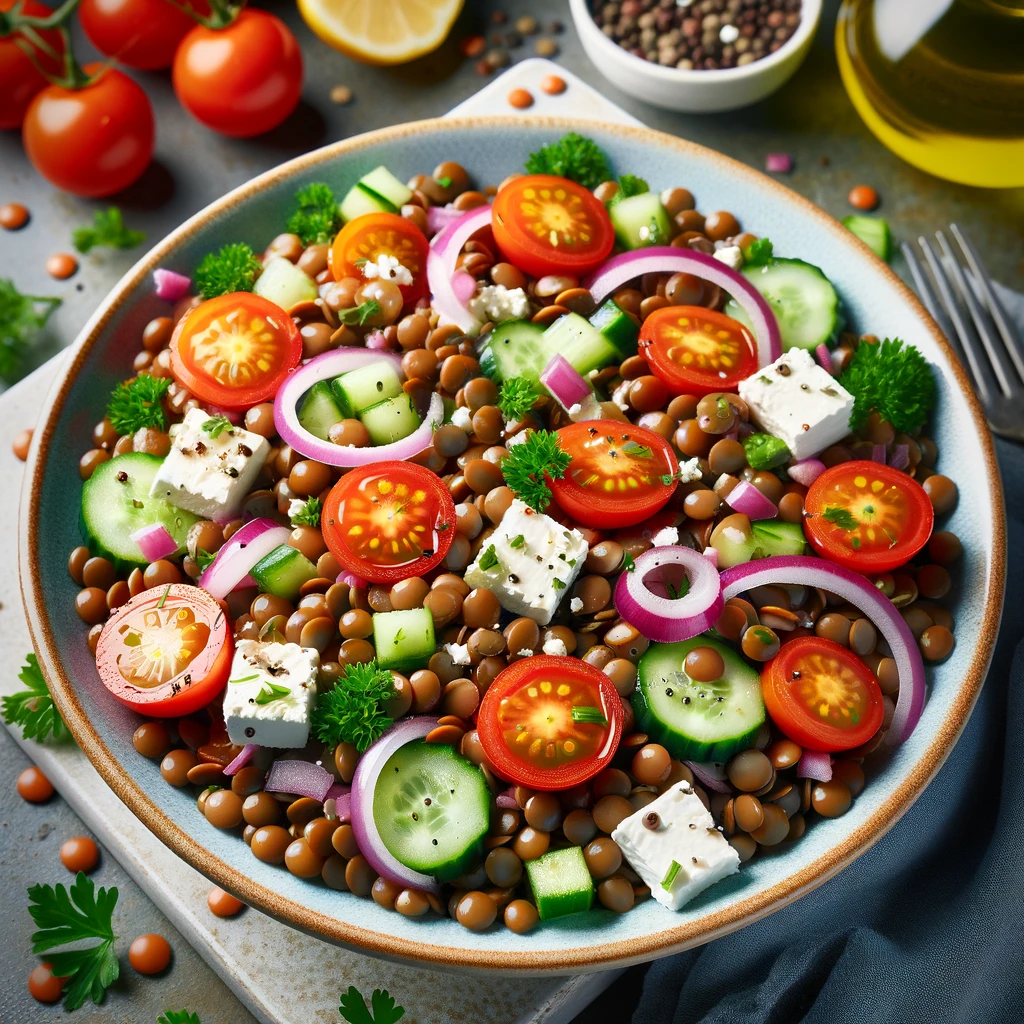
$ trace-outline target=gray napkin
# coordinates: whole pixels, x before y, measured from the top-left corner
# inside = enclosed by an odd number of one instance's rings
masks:
[[[637,1024],[787,1024],[803,1020],[815,1024],[856,1024],[1018,1021],[1024,1009],[1024,642],[1024,602],[1009,598],[992,664],[977,706],[950,757],[926,791],[889,833],[845,871],[796,903],[732,935],[651,965],[634,1019]],[[1024,576],[1024,449],[996,439],[1008,515],[1009,581]],[[1024,335],[1024,296],[1000,287],[998,295]]]

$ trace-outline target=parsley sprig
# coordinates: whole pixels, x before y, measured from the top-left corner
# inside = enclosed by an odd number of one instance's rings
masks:
[[[15,724],[21,726],[24,738],[42,742],[51,732],[55,740],[59,740],[67,733],[67,729],[51,697],[34,653],[29,653],[19,673],[19,678],[28,688],[2,698],[2,713],[4,722],[9,725]]]
[[[571,179],[591,190],[613,177],[607,157],[597,144],[589,138],[573,132],[554,142],[547,144],[526,159],[525,168],[528,173],[557,175]]]
[[[552,495],[547,480],[562,479],[572,457],[560,447],[557,434],[550,431],[540,430],[534,432],[524,441],[510,447],[509,454],[502,464],[502,471],[507,485],[517,497],[538,512],[544,512],[550,503]]]
[[[162,430],[167,426],[167,416],[161,401],[169,389],[171,378],[156,378],[146,374],[141,374],[132,380],[120,383],[112,393],[107,408],[107,417],[118,434],[133,434],[141,428],[152,427]]]
[[[142,232],[125,227],[122,211],[113,205],[106,210],[95,211],[92,225],[75,229],[72,234],[72,241],[75,249],[84,254],[97,247],[103,247],[124,250],[134,248],[143,242],[147,236]]]
[[[68,1011],[77,1010],[90,996],[95,1004],[102,1002],[105,990],[119,977],[119,963],[113,948],[115,937],[112,927],[112,917],[119,891],[114,887],[96,890],[95,884],[80,871],[68,891],[62,883],[55,887],[39,884],[28,889],[29,911],[39,930],[32,935],[33,953],[46,953],[54,975],[64,979],[65,1007]],[[52,952],[57,947],[87,939],[100,939],[98,944],[82,948]]]
[[[379,668],[374,660],[366,664],[348,664],[333,689],[319,695],[311,714],[311,727],[322,743],[333,746],[341,742],[353,742],[361,753],[365,751],[393,722],[384,709],[384,704],[394,693],[393,673]]]
[[[221,295],[239,291],[252,291],[256,277],[263,266],[250,246],[244,243],[233,243],[225,246],[215,253],[208,253],[202,258],[195,272],[195,287],[205,300]]]
[[[198,1014],[183,1009],[179,1011],[167,1010],[157,1020],[157,1024],[202,1024]]]
[[[10,279],[0,279],[0,379],[11,381],[19,374],[33,337],[46,323],[51,314],[63,301],[59,298],[22,295]]]
[[[540,394],[540,390],[536,382],[524,376],[514,376],[502,382],[498,400],[498,405],[505,419],[509,421],[517,421],[522,419],[532,408]]]
[[[871,412],[876,411],[899,432],[910,432],[921,427],[936,402],[936,390],[932,369],[917,348],[898,339],[886,339],[878,344],[861,343],[839,381],[854,397],[855,401],[850,423],[851,429],[858,429],[864,424]]]
[[[618,189],[606,205],[610,208],[625,199],[649,192],[650,188],[646,180],[638,176],[630,174],[624,174],[618,180]]]
[[[233,429],[231,421],[224,415],[218,414],[204,421],[201,426],[202,431],[213,439],[219,438],[220,434],[226,431],[230,433]]]
[[[754,241],[747,246],[743,248],[744,265],[748,267],[755,266],[766,266],[773,260],[773,244],[768,238],[762,238]]]
[[[380,311],[379,303],[375,300],[368,300],[356,306],[338,311],[335,314],[341,324],[365,326],[367,320],[377,315]]]
[[[298,235],[304,244],[325,243],[331,240],[341,226],[341,217],[337,200],[331,188],[324,183],[312,183],[299,190],[296,195],[297,209],[287,221],[287,230],[292,233]]]
[[[322,508],[322,503],[320,497],[311,497],[298,508],[289,515],[291,525],[295,527],[305,525],[315,527],[320,527]]]
[[[364,997],[353,985],[342,995],[339,1008],[340,1014],[348,1024],[396,1024],[405,1014],[404,1008],[396,1005],[395,999],[385,990],[375,989],[371,996],[371,1008],[367,1007]]]

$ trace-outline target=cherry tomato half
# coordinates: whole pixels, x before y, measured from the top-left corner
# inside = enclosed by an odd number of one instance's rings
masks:
[[[429,242],[421,230],[407,218],[395,214],[383,212],[362,215],[348,222],[336,236],[331,251],[331,268],[335,280],[352,277],[364,280],[363,261],[375,262],[380,255],[394,256],[414,277],[411,285],[398,285],[406,302],[413,302],[427,294],[426,270]]]
[[[773,722],[786,736],[807,749],[830,752],[852,749],[866,743],[881,726],[884,711],[881,690],[873,673],[852,651],[832,641],[816,636],[806,636],[787,642],[780,651],[762,670],[762,692],[766,708]]]
[[[575,521],[591,527],[609,529],[634,525],[643,521],[663,507],[668,501],[677,485],[674,480],[666,483],[664,478],[673,477],[678,471],[677,461],[669,443],[659,435],[647,429],[613,420],[592,420],[569,425],[557,431],[560,445],[572,458],[562,479],[550,481],[556,503]]]
[[[153,70],[171,67],[178,44],[196,24],[195,19],[168,0],[83,0],[78,8],[78,17],[88,39],[100,52],[126,66],[142,70]],[[190,5],[198,16],[209,15],[209,6],[202,0],[190,0]]]
[[[0,130],[20,128],[32,99],[49,83],[21,46],[29,44],[23,35],[11,34],[0,38],[0,97],[4,98],[0,106]],[[38,33],[57,56],[53,56],[35,47],[35,59],[47,70],[58,76],[62,72],[61,62],[64,46],[60,33],[55,30],[42,30]],[[45,17],[52,13],[50,8],[33,0],[26,0],[21,9],[22,14],[33,17]],[[15,0],[0,0],[0,12],[7,12],[14,6]]]
[[[920,484],[903,472],[873,461],[859,460],[839,464],[825,471],[812,484],[804,500],[804,531],[811,545],[820,555],[848,568],[865,573],[883,573],[906,563],[924,547],[931,534],[934,521],[933,506]]]
[[[606,259],[614,245],[614,230],[605,206],[584,187],[568,179],[550,175],[526,175],[509,182],[498,192],[492,207],[492,226],[496,243],[506,258],[522,270],[536,277],[548,274],[570,274],[578,277],[594,269]]]
[[[301,52],[293,34],[279,18],[259,9],[244,9],[230,25],[216,30],[196,24],[181,42],[174,56],[172,77],[174,88],[180,102],[195,118],[212,130],[231,137],[250,137],[261,134],[277,126],[293,111],[301,98],[303,71]]]
[[[445,558],[454,540],[456,517],[455,506],[449,490],[437,475],[419,465],[397,461],[383,461],[347,472],[330,491],[323,510],[322,525],[324,540],[341,565],[360,578],[376,583],[392,583],[429,572]]]
[[[234,292],[205,301],[190,312],[176,327],[170,346],[172,371],[178,381],[200,399],[228,409],[245,408],[272,398],[287,376],[300,362],[302,351],[302,338],[296,325],[283,309],[266,299],[247,292]]]
[[[229,619],[218,602],[203,589],[185,584],[172,584],[146,590],[118,608],[103,628],[96,649],[97,670],[103,683],[116,699],[139,712],[156,717],[185,716],[209,704],[225,685],[231,668],[233,645]]]
[[[499,776],[536,790],[565,790],[589,780],[609,764],[618,747],[623,721],[622,703],[609,676],[578,658],[542,655],[518,661],[499,673],[486,692],[479,709],[477,726],[483,751]]]
[[[700,396],[717,392],[735,392],[740,382],[755,372],[758,365],[755,343],[747,328],[740,322],[722,313],[696,306],[669,306],[653,311],[643,322],[639,338],[640,352],[647,360],[653,373],[663,381],[674,395],[689,394]]]

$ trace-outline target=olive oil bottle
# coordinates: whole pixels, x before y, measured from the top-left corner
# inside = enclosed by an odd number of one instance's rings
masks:
[[[881,142],[906,161],[938,177],[976,186],[1011,187],[1024,185],[1024,0],[843,0],[836,27],[837,56],[843,83],[858,113]]]

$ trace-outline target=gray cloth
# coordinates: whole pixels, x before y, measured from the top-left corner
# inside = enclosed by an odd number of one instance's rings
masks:
[[[791,1024],[855,1024],[1018,1021],[1024,1011],[1024,642],[1024,603],[1008,595],[995,655],[978,703],[952,754],[926,791],[889,833],[841,874],[790,906],[734,934],[653,965],[646,976],[635,1024]],[[1024,449],[996,439],[1008,515],[1009,581],[1024,579]],[[1002,298],[1019,323],[1024,323],[1024,298],[1001,290]]]

